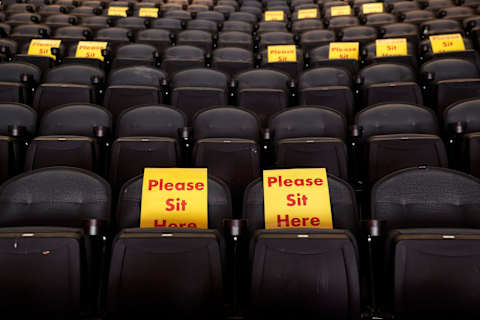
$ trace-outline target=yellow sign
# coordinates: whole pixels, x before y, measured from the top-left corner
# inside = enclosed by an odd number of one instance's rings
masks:
[[[284,21],[284,11],[265,11],[265,21]]]
[[[434,54],[455,51],[465,51],[465,45],[461,34],[458,33],[456,34],[434,35],[429,37],[431,44],[432,50]]]
[[[272,46],[268,46],[268,55],[267,59],[268,63],[287,62],[297,62],[296,50],[296,46],[294,45],[276,45]]]
[[[109,7],[108,11],[108,15],[111,16],[118,16],[127,17],[127,15],[128,7]]]
[[[351,8],[349,5],[346,5],[342,6],[335,6],[330,8],[331,14],[332,17],[336,16],[340,16],[351,15]]]
[[[330,229],[333,227],[332,220],[330,200],[326,169],[323,168],[319,169],[297,169],[275,170],[264,170],[263,175],[264,201],[264,205],[265,229],[291,228],[326,228]]]
[[[318,10],[315,8],[311,9],[300,9],[298,12],[298,19],[313,19],[318,17]]]
[[[104,58],[102,54],[102,50],[106,49],[108,45],[108,42],[83,41],[79,41],[76,50],[75,57],[80,58],[84,58],[97,59],[103,61],[104,61]]]
[[[395,39],[382,39],[376,40],[376,56],[378,57],[399,56],[403,56],[407,55],[407,40],[404,38],[399,38]]]
[[[357,42],[332,42],[329,46],[329,58],[330,60],[335,59],[349,59],[358,60],[359,56],[359,43]]]
[[[383,3],[367,3],[362,5],[362,10],[363,14],[378,13],[382,13],[384,9]]]
[[[39,39],[32,39],[30,42],[28,50],[28,55],[36,55],[49,57],[53,59],[54,60],[56,60],[56,56],[52,54],[51,49],[54,48],[59,48],[61,44],[61,40]]]
[[[139,12],[139,16],[141,17],[145,17],[158,18],[158,14],[159,10],[158,8],[140,8]]]
[[[147,228],[164,227],[169,228],[208,228],[208,208],[207,169],[189,168],[191,169],[177,168],[145,168],[143,182],[142,194],[140,228]]]

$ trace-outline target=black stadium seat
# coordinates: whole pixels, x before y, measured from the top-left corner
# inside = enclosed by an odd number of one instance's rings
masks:
[[[224,250],[224,239],[221,234],[223,219],[232,218],[230,193],[227,186],[216,178],[208,177],[208,229],[178,229],[167,228],[139,229],[143,176],[128,181],[121,190],[116,219],[119,232],[113,244],[108,285],[108,299],[107,310],[115,319],[127,319],[132,316],[147,318],[154,316],[161,307],[163,316],[168,318],[177,317],[186,318],[199,317],[211,319],[221,318],[223,311],[222,291],[225,266],[223,262]],[[131,261],[127,265],[121,261]]]

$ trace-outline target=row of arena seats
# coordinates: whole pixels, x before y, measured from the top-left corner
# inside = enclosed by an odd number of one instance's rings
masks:
[[[480,227],[477,211],[480,201],[480,179],[449,169],[429,167],[404,169],[383,178],[374,185],[371,196],[371,223],[383,227],[368,236],[361,230],[354,191],[347,182],[333,176],[328,177],[334,229],[265,229],[262,182],[258,178],[246,188],[242,213],[249,225],[233,236],[222,224],[233,220],[229,188],[219,179],[208,176],[208,229],[139,228],[143,175],[133,178],[123,186],[115,215],[110,218],[111,196],[109,184],[100,177],[86,170],[64,167],[53,167],[25,173],[5,182],[0,188],[0,276],[3,292],[0,307],[3,315],[49,317],[49,319],[77,319],[95,314],[95,319],[150,319],[159,315],[165,319],[223,319],[231,313],[232,296],[240,296],[236,319],[360,319],[367,306],[361,293],[370,292],[385,315],[392,314],[398,319],[478,319],[478,275]],[[372,277],[371,287],[363,279],[370,273]],[[286,217],[280,226],[288,225]],[[232,267],[236,260],[238,270]]]
[[[207,167],[209,172],[225,181],[232,190],[234,203],[238,212],[245,187],[261,175],[261,168],[326,167],[328,173],[368,188],[385,175],[404,168],[420,166],[449,167],[465,171],[480,177],[480,99],[472,99],[451,105],[445,112],[443,126],[439,125],[435,115],[430,109],[419,106],[399,103],[381,104],[364,109],[356,115],[351,132],[347,128],[345,116],[328,107],[304,106],[285,109],[270,117],[267,128],[262,130],[258,117],[250,111],[236,107],[214,107],[199,111],[193,119],[191,128],[187,127],[187,119],[184,113],[168,106],[152,105],[133,107],[126,110],[114,122],[109,111],[97,105],[73,104],[57,107],[45,113],[37,123],[37,113],[28,106],[19,104],[0,104],[2,181],[18,173],[51,166],[71,166],[93,171],[108,178],[116,195],[124,182],[143,172],[144,167]]]
[[[134,105],[145,104],[169,104],[184,111],[190,123],[195,112],[206,107],[221,105],[235,105],[250,109],[260,117],[264,127],[269,116],[288,107],[299,105],[316,105],[327,106],[340,112],[351,122],[355,113],[370,105],[393,102],[426,105],[432,108],[441,118],[445,107],[464,99],[480,97],[480,72],[474,63],[466,59],[454,58],[434,59],[423,64],[420,70],[422,75],[421,80],[408,66],[392,63],[378,63],[362,68],[354,81],[350,73],[342,67],[326,66],[311,69],[300,74],[297,81],[284,72],[271,69],[255,69],[239,72],[231,79],[226,73],[208,68],[195,68],[194,64],[203,64],[203,60],[194,61],[171,58],[162,62],[175,70],[190,66],[194,68],[177,72],[169,79],[168,74],[160,69],[146,66],[136,66],[117,69],[109,73],[108,78],[103,70],[90,66],[70,64],[52,68],[43,76],[37,67],[23,63],[0,63],[0,100],[4,102],[15,102],[31,105],[40,115],[57,106],[69,103],[86,103],[101,104],[111,112],[116,119],[123,110]],[[214,61],[214,65],[221,69],[241,69],[248,62]],[[175,50],[194,49],[178,46]],[[285,67],[293,63],[279,63]]]

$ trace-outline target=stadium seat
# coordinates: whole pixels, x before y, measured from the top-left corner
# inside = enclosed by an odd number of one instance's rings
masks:
[[[201,49],[196,47],[190,46],[181,46],[169,47],[166,51],[165,49],[164,55],[162,61],[161,67],[169,76],[173,76],[177,72],[189,69],[196,68],[201,68],[205,66],[205,52]]]
[[[238,73],[242,71],[249,70],[254,68],[254,58],[252,52],[248,50],[240,48],[234,47],[227,47],[223,48],[220,48],[213,51],[212,60],[212,68],[223,72],[231,77]]]
[[[480,74],[477,66],[473,63],[467,60],[452,58],[447,58],[443,59],[434,59],[422,65],[421,71],[426,82],[425,85],[427,90],[428,104],[437,110],[438,114],[441,115],[445,107],[460,100],[471,98],[480,97]]]
[[[328,173],[339,177],[343,179],[348,179],[347,150],[345,142],[346,138],[346,120],[341,114],[331,109],[323,107],[307,106],[299,106],[301,107],[289,108],[272,116],[269,121],[269,128],[273,137],[275,156],[275,167],[280,168],[297,168],[301,167],[326,168]]]
[[[250,319],[260,319],[269,318],[282,319],[303,318],[308,319],[333,318],[360,319],[360,289],[358,251],[356,241],[354,236],[358,230],[358,220],[356,203],[353,190],[347,183],[330,175],[328,181],[334,226],[334,230],[322,229],[285,229],[265,230],[264,215],[263,184],[260,179],[253,182],[245,190],[244,207],[244,217],[248,219],[248,233],[251,240],[250,260],[252,264],[251,279],[251,298]],[[336,281],[319,281],[328,278]]]
[[[145,167],[176,167],[181,165],[183,156],[181,149],[179,130],[186,126],[186,116],[180,111],[167,106],[159,105],[145,105],[127,109],[121,113],[117,120],[116,125],[115,141],[113,142],[111,154],[109,178],[114,194],[117,194],[123,184],[128,180],[142,173]]]
[[[476,272],[472,266],[478,264],[480,235],[478,230],[480,223],[475,208],[479,205],[480,193],[480,181],[476,178],[448,169],[427,167],[406,169],[392,174],[378,182],[373,188],[371,198],[372,218],[384,222],[384,252],[379,252],[379,256],[384,256],[385,270],[384,277],[378,280],[384,281],[385,289],[378,294],[388,297],[387,303],[397,319],[420,319],[426,317],[441,319],[460,317],[464,319],[478,319],[479,313],[476,296],[471,294],[477,285]],[[451,292],[447,297],[444,292]]]
[[[116,222],[119,231],[113,244],[108,285],[108,297],[107,310],[111,317],[118,319],[126,319],[132,316],[149,318],[158,313],[159,308],[163,308],[162,317],[170,318],[175,317],[187,318],[202,317],[210,319],[220,319],[223,314],[223,287],[224,261],[224,238],[221,234],[223,219],[232,218],[232,206],[228,187],[218,179],[209,176],[208,183],[208,229],[178,229],[167,228],[143,229],[139,228],[143,177],[139,176],[126,183],[121,190],[116,215]]]
[[[238,218],[244,189],[251,181],[260,176],[260,149],[259,144],[260,134],[259,121],[255,114],[239,108],[231,107],[219,107],[203,110],[197,113],[193,120],[193,138],[194,142],[193,157],[193,167],[208,168],[209,172],[226,182],[229,186],[232,194],[234,209]]]
[[[108,84],[105,94],[103,105],[111,111],[115,120],[122,111],[134,105],[149,104],[162,104],[164,99],[164,95],[166,91],[166,74],[162,71],[156,68],[145,66],[134,66],[113,70],[110,74]]]
[[[15,103],[1,103],[0,108],[0,184],[9,178],[23,171],[23,165],[25,149],[25,145],[34,135],[36,131],[37,114],[34,110],[26,105]]]
[[[45,81],[36,90],[33,106],[41,116],[47,110],[60,105],[71,103],[90,103],[97,104],[99,101],[100,87],[103,83],[105,76],[104,72],[100,69],[88,66],[76,65],[65,65],[52,68],[45,76]]]
[[[446,108],[443,115],[444,123],[444,131],[449,133],[451,137],[454,137],[460,141],[455,141],[458,145],[453,155],[451,155],[458,164],[458,168],[478,177],[480,177],[480,120],[479,116],[480,100],[478,99],[463,100]],[[460,126],[460,132],[456,129]],[[460,137],[455,137],[456,135],[460,135]]]
[[[166,30],[156,29],[148,29],[139,31],[136,35],[136,43],[142,44],[146,44],[154,46],[161,55],[171,44],[173,34]]]
[[[171,81],[171,104],[184,112],[187,116],[190,122],[196,112],[203,108],[220,105],[224,105],[228,104],[228,78],[226,74],[218,71],[205,68],[199,69],[192,69],[179,72],[174,75]]]
[[[352,121],[354,110],[354,100],[352,91],[350,88],[352,85],[352,76],[348,71],[342,68],[328,67],[312,68],[300,75],[298,87],[299,87],[299,103],[302,105],[319,105],[328,107],[334,109],[342,114],[348,121]]]
[[[392,102],[399,103],[415,104],[422,105],[423,101],[422,93],[420,88],[416,82],[416,73],[408,66],[398,64],[386,63],[381,63],[368,66],[360,70],[356,83],[360,86],[361,106],[367,106],[380,103]]]
[[[380,178],[390,173],[404,168],[422,166],[429,166],[448,167],[448,161],[445,147],[439,136],[439,130],[435,114],[429,109],[414,105],[394,103],[371,106],[357,113],[354,121],[361,133],[360,141],[361,155],[364,164],[362,172],[368,173],[367,181],[371,185]]]
[[[91,314],[96,294],[94,288],[96,282],[94,267],[99,268],[98,261],[94,261],[93,240],[82,229],[87,222],[94,220],[101,221],[107,226],[110,216],[110,187],[102,178],[81,169],[57,167],[37,170],[20,175],[4,183],[0,189],[1,209],[2,214],[0,218],[1,232],[1,263],[2,303],[0,307],[2,314],[21,318],[38,317],[73,319],[79,318],[81,313]]]
[[[111,69],[117,69],[127,67],[141,66],[158,67],[160,66],[160,54],[154,46],[147,44],[131,43],[133,44],[124,45],[118,48],[115,53],[115,57],[113,59]]]
[[[199,30],[186,30],[179,33],[176,40],[177,45],[182,46],[192,46],[197,47],[203,50],[208,53],[213,49],[213,41],[212,34],[208,32]]]
[[[32,90],[39,84],[41,77],[41,72],[39,68],[34,65],[23,63],[0,63],[0,100],[2,103],[9,102],[16,102],[31,105],[32,101]]]
[[[81,168],[87,170],[93,171],[99,174],[103,174],[105,169],[105,144],[107,140],[109,131],[112,127],[112,118],[110,113],[100,106],[85,104],[71,104],[54,108],[44,113],[40,120],[37,135],[31,142],[26,155],[25,164],[25,171],[29,171],[45,167],[60,166],[65,166]],[[75,122],[70,120],[75,118]]]
[[[288,106],[290,101],[289,90],[292,84],[290,77],[286,74],[278,71],[268,70],[252,70],[239,73],[235,76],[237,105],[251,110],[259,116],[263,124],[266,124],[268,116]]]

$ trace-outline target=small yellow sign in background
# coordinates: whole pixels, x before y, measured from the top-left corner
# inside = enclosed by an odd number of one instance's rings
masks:
[[[313,19],[318,17],[318,10],[314,8],[312,9],[300,9],[298,12],[298,19]]]
[[[106,49],[108,45],[108,42],[85,41],[79,41],[77,47],[75,57],[80,58],[84,58],[97,59],[103,61],[104,61],[104,58],[102,54],[102,50]]]
[[[285,62],[295,62],[297,61],[296,50],[296,46],[294,45],[276,45],[274,46],[268,46],[268,53],[267,51],[268,56],[267,59],[268,63]]]
[[[384,9],[383,3],[367,3],[362,5],[362,10],[363,14],[377,13],[381,13],[385,10]]]
[[[455,51],[465,51],[465,45],[461,34],[457,33],[458,34],[454,34],[434,35],[429,37],[431,43],[433,54],[441,53]]]
[[[358,60],[359,56],[359,43],[357,42],[332,42],[329,46],[329,59],[349,59]]]
[[[127,15],[128,7],[109,7],[108,11],[108,15],[111,16],[118,16],[127,17]]]
[[[284,21],[284,11],[265,11],[265,21]]]
[[[141,17],[145,17],[158,18],[158,16],[159,8],[140,8],[139,12],[139,16]]]
[[[296,169],[274,170],[264,170],[263,175],[264,201],[265,229],[291,228],[326,228],[330,229],[333,227],[328,183],[326,169],[321,168],[317,169]]]
[[[171,228],[208,228],[208,185],[207,169],[199,168],[145,168],[143,180],[142,194],[140,228],[147,228],[162,227]]]
[[[54,48],[59,48],[61,44],[61,40],[45,39],[32,39],[30,42],[28,50],[28,55],[36,55],[49,57],[53,59],[54,60],[56,60],[56,56],[51,53],[51,49]]]
[[[340,16],[351,15],[351,7],[348,5],[344,5],[346,6],[334,6],[330,8],[331,14],[332,17],[336,16]]]
[[[380,39],[376,40],[376,57],[399,56],[403,56],[407,55],[407,40],[404,38],[398,38],[394,39]]]

